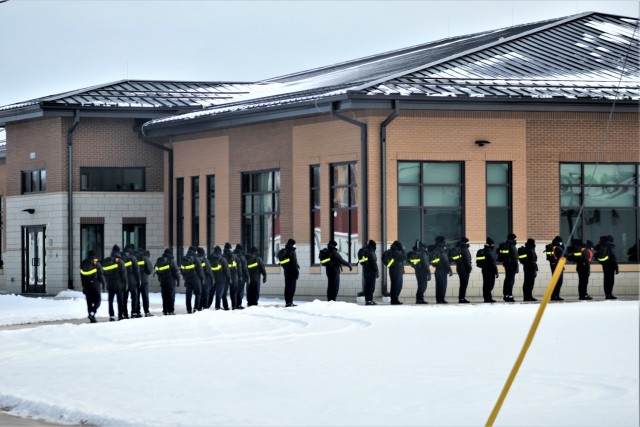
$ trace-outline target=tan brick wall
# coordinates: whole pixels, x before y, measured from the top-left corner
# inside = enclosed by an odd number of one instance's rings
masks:
[[[640,162],[640,139],[638,114],[614,114],[610,123],[608,114],[532,113],[527,116],[527,160],[529,167],[527,183],[527,203],[531,207],[528,224],[528,233],[537,239],[549,241],[559,232],[560,224],[559,211],[559,162]]]

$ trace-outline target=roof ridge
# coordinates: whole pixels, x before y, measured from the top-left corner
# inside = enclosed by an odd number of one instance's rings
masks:
[[[441,58],[427,64],[380,78],[352,88],[353,91],[358,91],[366,89],[386,81],[394,79],[406,74],[412,73],[468,55],[480,51],[484,50],[522,38],[575,20],[580,19],[593,14],[599,14],[596,12],[585,12],[577,14],[548,20],[539,21],[532,23],[527,23],[486,32],[481,34],[503,31],[507,29],[528,26],[550,22],[549,24],[540,26],[508,37],[503,37],[496,41],[459,52],[444,58]],[[467,36],[469,38],[474,37],[482,33],[478,33]]]

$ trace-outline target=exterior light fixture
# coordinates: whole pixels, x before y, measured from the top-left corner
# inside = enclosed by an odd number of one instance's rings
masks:
[[[481,147],[482,147],[487,144],[490,144],[490,141],[484,140],[476,140],[475,143],[476,144]]]
[[[26,212],[30,214],[34,214],[35,213],[35,209],[33,208],[26,208],[28,209],[24,209],[21,211]]]

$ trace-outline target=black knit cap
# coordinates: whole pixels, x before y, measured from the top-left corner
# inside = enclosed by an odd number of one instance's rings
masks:
[[[204,256],[205,254],[205,250],[203,248],[199,247],[198,246],[197,251],[198,256]]]
[[[512,234],[508,234],[507,239],[508,240],[515,240],[517,236],[515,234],[511,233]]]
[[[487,237],[486,241],[486,245],[491,246],[493,246],[495,244],[494,240],[489,237]]]
[[[333,247],[337,247],[337,242],[335,240],[331,240],[328,242],[328,246]]]
[[[443,236],[438,236],[435,238],[435,242],[438,243],[445,243],[445,237]]]
[[[468,238],[463,236],[460,240],[460,242],[464,243],[468,243],[469,241],[469,239]]]
[[[213,252],[217,254],[221,254],[222,252],[222,250],[220,246],[215,246]]]
[[[172,254],[170,250],[167,248],[166,248],[163,253],[163,256],[171,255]]]
[[[535,245],[535,240],[531,238],[530,238],[526,241],[525,246],[530,247],[534,247]]]
[[[371,240],[369,240],[367,246],[368,248],[373,249],[375,250],[377,247],[377,245],[375,241]]]
[[[120,247],[116,244],[115,244],[112,249],[112,252],[120,252]]]
[[[226,244],[225,242],[224,249],[227,250],[231,250],[232,247],[230,243],[228,241]]]
[[[291,247],[295,246],[296,242],[294,239],[288,239],[287,243],[286,244],[287,247]]]

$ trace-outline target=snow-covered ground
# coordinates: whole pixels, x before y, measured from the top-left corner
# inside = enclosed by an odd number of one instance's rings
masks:
[[[364,306],[343,302],[301,302],[296,308],[283,308],[280,300],[261,300],[261,305],[240,311],[204,311],[191,315],[161,316],[160,294],[152,294],[154,317],[93,324],[64,323],[19,329],[0,328],[0,407],[11,409],[11,413],[59,422],[119,426],[464,426],[485,424],[508,377],[538,309],[538,304],[503,304]],[[532,344],[494,425],[526,426],[639,426],[639,302],[618,300],[549,304]],[[64,292],[69,299],[38,299],[9,295],[0,296],[0,325],[50,320],[86,318],[86,306],[82,293]],[[107,306],[104,300],[98,316],[106,316]],[[184,307],[184,295],[178,295],[177,306]]]

